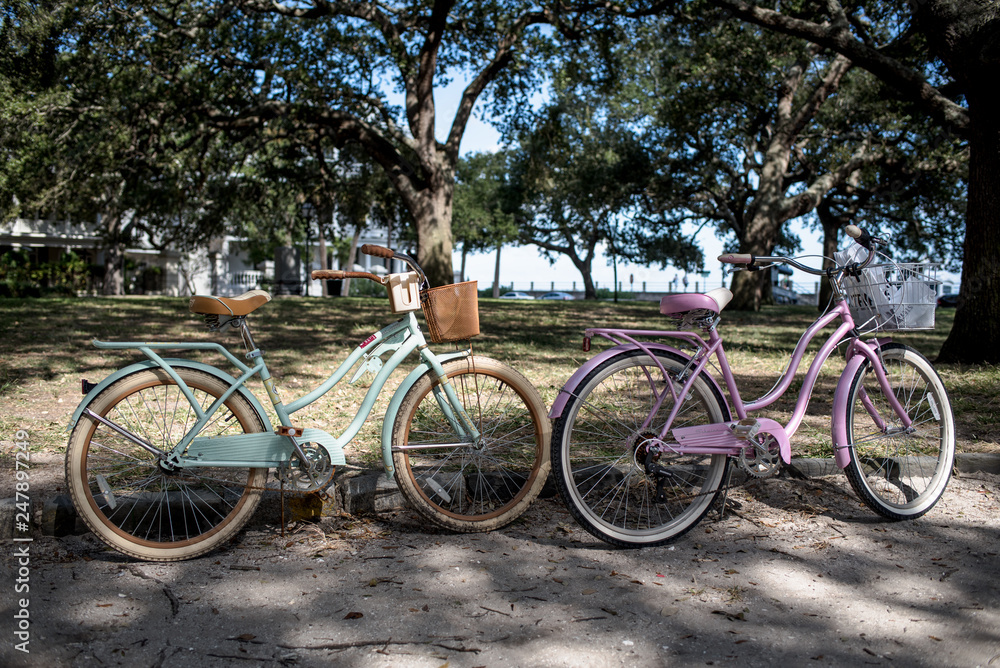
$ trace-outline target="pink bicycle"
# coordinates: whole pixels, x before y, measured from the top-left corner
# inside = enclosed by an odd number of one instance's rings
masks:
[[[854,226],[848,227],[854,257],[825,270],[809,268],[790,258],[728,253],[719,260],[751,269],[784,263],[832,281],[834,304],[803,333],[781,378],[764,397],[744,403],[718,331],[720,314],[733,295],[724,287],[702,294],[668,295],[661,300],[660,310],[675,326],[669,331],[588,328],[585,333],[585,351],[595,335],[616,344],[588,361],[565,384],[549,414],[553,421],[552,450],[553,473],[568,508],[586,530],[610,544],[629,547],[661,545],[679,537],[696,525],[728,487],[731,460],[751,478],[770,477],[791,460],[790,440],[805,416],[820,369],[837,347],[844,344],[847,363],[836,388],[832,414],[833,457],[862,501],[876,512],[891,520],[916,519],[932,508],[944,492],[952,470],[955,444],[953,415],[945,387],[930,362],[916,350],[885,338],[861,339],[862,333],[933,327],[934,289],[928,265],[875,264],[874,245],[885,243]],[[789,389],[808,345],[823,328],[838,322],[807,370],[791,419],[785,424],[750,415],[772,404]],[[709,370],[711,365],[720,374],[730,400]],[[652,337],[671,339],[670,343],[648,341]]]

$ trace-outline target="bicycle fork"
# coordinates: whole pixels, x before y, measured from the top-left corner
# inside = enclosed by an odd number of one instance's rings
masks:
[[[436,376],[436,383],[432,389],[436,401],[443,415],[457,436],[467,440],[457,443],[440,443],[417,445],[401,445],[396,447],[401,450],[437,449],[444,447],[467,446],[471,445],[473,449],[480,450],[484,446],[482,435],[464,406],[455,389],[454,385],[448,377],[440,362],[427,348],[423,346],[419,351],[422,358]]]
[[[468,437],[474,449],[481,449],[483,444],[481,434],[459,398],[454,386],[444,373],[443,368],[438,376],[438,384],[434,389],[435,398],[443,414],[457,434],[464,437]],[[441,366],[436,361],[432,364],[432,368]]]
[[[879,354],[870,344],[854,339],[850,344],[847,351],[848,361],[839,381],[835,392],[832,415],[832,435],[835,460],[839,468],[846,468],[850,461],[851,438],[849,432],[848,416],[851,400],[851,387],[861,368],[866,362],[871,364],[883,395],[903,427],[899,428],[900,433],[909,433],[912,429],[913,421],[908,412],[892,389],[886,371]],[[886,433],[892,429],[884,416],[882,416],[865,390],[861,388],[859,395],[860,401],[879,429]],[[932,400],[931,409],[937,415],[939,410]],[[875,348],[879,347],[882,342],[875,342]]]

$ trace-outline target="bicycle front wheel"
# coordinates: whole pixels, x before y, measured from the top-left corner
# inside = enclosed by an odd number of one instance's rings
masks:
[[[943,494],[952,470],[955,451],[955,431],[952,410],[944,385],[929,361],[914,349],[899,344],[889,344],[879,350],[892,393],[902,405],[912,422],[909,428],[904,427],[882,390],[870,363],[861,366],[852,382],[847,417],[850,433],[850,460],[845,474],[857,494],[872,510],[891,520],[915,519],[929,511]]]
[[[645,465],[650,446],[656,442],[674,404],[667,382],[680,389],[675,379],[687,366],[687,359],[669,352],[655,353],[668,375],[666,380],[654,360],[640,350],[629,350],[611,357],[591,372],[576,389],[553,429],[553,473],[567,506],[578,522],[591,534],[613,545],[624,547],[658,546],[675,539],[693,528],[712,506],[726,477],[729,462],[727,456],[658,452],[651,457],[661,469],[658,475],[647,473]],[[715,384],[702,374],[683,401],[672,427],[693,426],[729,420],[729,410]]]
[[[171,471],[161,466],[157,457],[121,433],[125,431],[164,451],[173,448],[197,421],[196,412],[173,379],[159,368],[135,372],[106,387],[90,404],[88,408],[119,430],[83,414],[70,437],[66,461],[67,482],[77,511],[97,537],[115,549],[130,556],[149,561],[179,561],[206,553],[232,537],[248,520],[259,503],[267,469],[193,468]],[[198,436],[217,436],[264,431],[263,422],[251,404],[237,393],[229,397]],[[175,369],[191,390],[195,400],[205,410],[229,388],[224,382],[206,372],[185,368]]]
[[[474,444],[455,432],[445,412],[452,412],[438,377],[432,371],[421,377],[405,396],[394,422],[392,446],[396,480],[405,499],[425,518],[442,527],[461,532],[489,531],[504,526],[519,517],[537,497],[549,473],[548,444],[550,429],[544,405],[537,391],[520,373],[493,359],[477,356],[445,362],[444,370],[462,405],[482,436],[480,443]]]

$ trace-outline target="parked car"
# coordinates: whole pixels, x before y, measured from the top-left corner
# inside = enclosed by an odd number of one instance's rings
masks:
[[[537,299],[545,300],[571,300],[575,299],[571,294],[563,292],[551,292],[544,294]]]
[[[953,308],[956,307],[959,300],[959,293],[952,293],[950,294],[945,294],[938,297],[937,302],[937,307],[949,307]]]
[[[798,304],[798,295],[794,291],[778,286],[772,286],[772,295],[773,299],[776,304]]]
[[[520,299],[531,300],[535,299],[532,295],[522,292],[514,291],[510,291],[500,296],[501,299]]]

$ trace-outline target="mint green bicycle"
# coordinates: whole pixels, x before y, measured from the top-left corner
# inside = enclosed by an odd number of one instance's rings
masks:
[[[246,317],[270,300],[270,294],[256,289],[234,298],[198,296],[191,298],[190,311],[204,316],[211,329],[237,328],[245,348],[244,360],[216,342],[93,342],[101,349],[137,349],[149,359],[120,369],[96,385],[83,381],[85,397],[72,417],[66,460],[67,483],[78,513],[98,538],[126,555],[150,561],[177,561],[202,555],[230,539],[249,519],[267,488],[306,493],[323,491],[332,483],[336,467],[345,464],[344,446],[359,434],[389,376],[416,350],[420,358],[389,401],[381,433],[384,465],[411,506],[436,525],[464,533],[500,528],[520,516],[537,496],[548,475],[550,428],[544,405],[536,389],[518,372],[495,360],[473,355],[471,348],[436,354],[429,348],[414,313],[423,308],[433,342],[461,341],[479,333],[477,296],[474,281],[428,290],[425,275],[414,259],[380,246],[363,246],[363,253],[404,261],[413,271],[381,277],[365,272],[316,271],[313,279],[362,278],[386,285],[392,310],[404,316],[363,340],[325,382],[301,397],[284,404],[252,335]],[[349,427],[339,437],[293,422],[292,415],[324,396],[357,366],[352,383],[369,371],[375,376]],[[238,371],[236,376],[198,361],[160,356],[167,349],[220,352]],[[259,376],[279,422],[275,426],[246,383]]]

